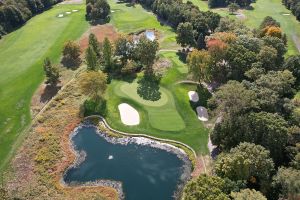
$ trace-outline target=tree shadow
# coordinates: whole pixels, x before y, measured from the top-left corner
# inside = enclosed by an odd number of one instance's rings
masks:
[[[82,62],[80,58],[79,58],[75,60],[71,58],[67,57],[69,56],[64,56],[61,61],[61,64],[65,67],[69,69],[75,70],[79,67]]]
[[[184,63],[186,63],[186,61],[188,53],[183,50],[182,51],[178,50],[178,52],[176,54],[179,58],[180,61]]]
[[[53,85],[46,85],[46,86],[42,94],[41,93],[40,102],[44,103],[47,102],[53,98],[58,92],[61,88],[61,86]]]
[[[160,99],[161,97],[161,92],[158,90],[160,89],[159,84],[160,81],[159,78],[158,78],[153,75],[144,75],[143,78],[138,81],[138,85],[137,92],[139,96],[145,100],[156,101]]]

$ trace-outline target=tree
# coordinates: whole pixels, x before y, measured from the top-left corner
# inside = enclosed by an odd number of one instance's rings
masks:
[[[186,23],[180,23],[177,28],[177,33],[176,40],[179,45],[180,43],[182,47],[190,46],[194,46],[196,42],[195,41],[194,32],[192,24],[188,22],[184,22]]]
[[[147,39],[146,37],[142,36],[136,46],[135,51],[135,56],[136,60],[140,61],[141,64],[144,65],[145,69],[145,72],[148,74],[152,73],[152,66],[156,57],[156,53],[158,49],[159,45],[157,41],[156,40],[152,41]]]
[[[211,99],[209,99],[208,104],[211,109],[216,109],[218,113],[223,112],[221,113],[226,113],[230,115],[238,115],[246,113],[250,111],[255,108],[257,108],[256,95],[252,90],[248,90],[243,84],[236,81],[229,81],[225,84],[219,88],[217,92],[213,95]]]
[[[123,65],[125,65],[127,60],[133,58],[134,48],[134,44],[132,38],[128,38],[125,36],[120,36],[115,42],[115,55],[120,57],[121,60]]]
[[[278,70],[280,66],[277,66],[276,60],[277,58],[277,50],[275,48],[267,46],[263,46],[257,56],[257,61],[261,63],[263,68],[267,71],[274,70]]]
[[[106,70],[109,71],[111,70],[113,66],[112,59],[112,45],[108,38],[106,36],[103,42],[103,55],[104,65]]]
[[[232,196],[233,200],[267,200],[267,198],[260,193],[260,192],[253,189],[252,190],[248,189],[244,189],[239,192],[232,192],[231,194],[231,198]]]
[[[228,5],[228,9],[231,14],[233,14],[239,9],[239,5],[235,3],[231,3]]]
[[[87,15],[86,13],[87,18],[93,21],[93,22],[102,21],[108,21],[109,19],[110,10],[110,6],[107,2],[106,0],[94,0],[90,1],[86,1],[87,4],[86,9]]]
[[[231,149],[229,153],[223,153],[219,155],[214,165],[214,169],[217,175],[223,178],[228,178],[234,181],[242,180],[246,181],[251,184],[260,186],[267,183],[270,180],[272,172],[274,169],[274,164],[270,156],[270,152],[263,147],[259,145],[254,144],[244,142],[246,143],[241,143],[236,147]]]
[[[280,27],[280,23],[275,20],[275,19],[270,16],[266,16],[263,20],[261,24],[260,23],[260,27],[259,29],[261,30],[269,26]]]
[[[283,66],[283,69],[289,70],[293,75],[296,79],[296,82],[298,86],[300,82],[300,56],[298,55],[294,55],[296,56],[291,56],[286,59]]]
[[[280,39],[282,39],[282,37],[283,37],[281,28],[276,26],[269,26],[265,27],[265,28],[261,30],[261,37],[267,36],[276,37]]]
[[[298,200],[300,196],[300,170],[297,170],[292,168],[288,168],[280,167],[278,171],[276,176],[274,178],[273,182],[273,186],[280,191],[280,197],[284,199],[294,200]]]
[[[279,66],[283,63],[284,59],[284,56],[286,52],[287,52],[286,47],[284,43],[281,39],[277,37],[266,36],[262,38],[264,45],[270,46],[276,49],[277,51],[277,57],[276,62]]]
[[[287,129],[288,125],[284,118],[280,116],[276,113],[258,112],[260,113],[250,113],[247,117],[247,122],[244,128],[244,137],[241,137],[242,141],[251,142],[261,145],[267,149],[271,152],[271,156],[273,159],[276,165],[280,164],[283,160],[286,145],[288,140]]]
[[[96,55],[98,60],[102,59],[101,58],[101,51],[100,44],[97,39],[95,35],[96,34],[91,33],[89,36],[89,47],[91,47],[95,53]]]
[[[231,44],[226,54],[226,62],[227,60],[229,66],[228,70],[227,75],[228,78],[236,80],[240,80],[244,78],[244,73],[250,69],[251,65],[257,61],[255,52],[253,52],[247,49],[243,46],[241,45],[233,44],[232,46]]]
[[[184,189],[182,199],[185,200],[203,199],[208,200],[228,200],[230,199],[226,193],[225,192],[226,184],[224,180],[216,176],[214,176],[200,175],[198,178],[194,179],[187,183]]]
[[[63,58],[62,62],[65,66],[70,67],[77,67],[81,62],[80,56],[81,52],[80,47],[76,42],[72,41],[68,41],[64,44],[63,53]]]
[[[93,49],[95,49],[91,46],[89,46],[86,51],[85,59],[86,61],[88,71],[89,70],[97,71],[99,68],[99,63],[97,59],[97,56]]]
[[[83,73],[82,73],[79,78],[79,85],[82,92],[84,94],[88,96],[94,101],[96,102],[104,96],[107,86],[107,75],[100,71],[88,71]]]
[[[200,83],[202,81],[209,81],[211,78],[211,73],[210,69],[211,57],[209,53],[207,51],[203,50],[194,50],[188,54],[187,61],[189,72],[192,76],[194,80]]]
[[[60,75],[59,73],[59,69],[55,66],[53,66],[49,58],[48,57],[44,60],[44,64],[43,66],[46,77],[47,78],[46,83],[48,83],[54,86],[58,83]]]

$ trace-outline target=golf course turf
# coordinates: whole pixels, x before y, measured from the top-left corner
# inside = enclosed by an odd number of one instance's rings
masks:
[[[21,28],[5,36],[0,42],[0,75],[1,73],[0,82],[0,123],[0,159],[5,160],[18,136],[30,122],[30,102],[33,94],[44,78],[44,74],[42,66],[44,57],[49,57],[53,62],[58,63],[60,58],[61,53],[64,42],[71,39],[74,40],[80,37],[84,31],[88,28],[88,23],[84,20],[85,10],[84,5],[56,5],[51,9],[41,14],[34,17],[30,20]],[[57,17],[59,14],[74,10],[80,10],[61,18]]]

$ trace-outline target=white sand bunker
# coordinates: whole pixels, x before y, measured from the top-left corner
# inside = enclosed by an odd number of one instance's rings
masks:
[[[208,114],[207,109],[201,106],[197,107],[196,110],[198,115],[198,119],[202,121],[208,121]]]
[[[72,10],[72,12],[78,12],[80,10]]]
[[[67,11],[69,12],[66,12],[67,15],[71,14],[71,12]]]
[[[199,101],[199,97],[197,92],[195,91],[189,91],[188,94],[190,101],[194,102],[198,102]]]
[[[60,14],[56,17],[61,18],[65,16],[62,14]]]
[[[140,119],[139,114],[133,107],[128,104],[124,103],[123,103],[118,106],[118,107],[120,114],[122,123],[126,125],[132,126],[134,125],[138,125],[140,123]]]
[[[281,15],[287,16],[291,15],[289,13],[285,13]]]

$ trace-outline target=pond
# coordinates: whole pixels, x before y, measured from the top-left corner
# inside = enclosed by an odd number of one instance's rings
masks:
[[[78,163],[70,167],[66,172],[64,176],[64,182],[71,185],[82,184],[90,182],[96,182],[99,180],[110,180],[117,181],[122,183],[122,190],[126,200],[169,200],[174,199],[174,194],[182,189],[180,186],[190,177],[190,163],[185,155],[180,150],[169,145],[165,149],[161,148],[156,148],[158,143],[155,144],[154,140],[145,139],[123,138],[119,139],[113,138],[109,138],[98,132],[96,128],[92,126],[83,125],[73,132],[71,139],[75,150],[81,158],[77,159]],[[140,141],[148,141],[146,143]]]

